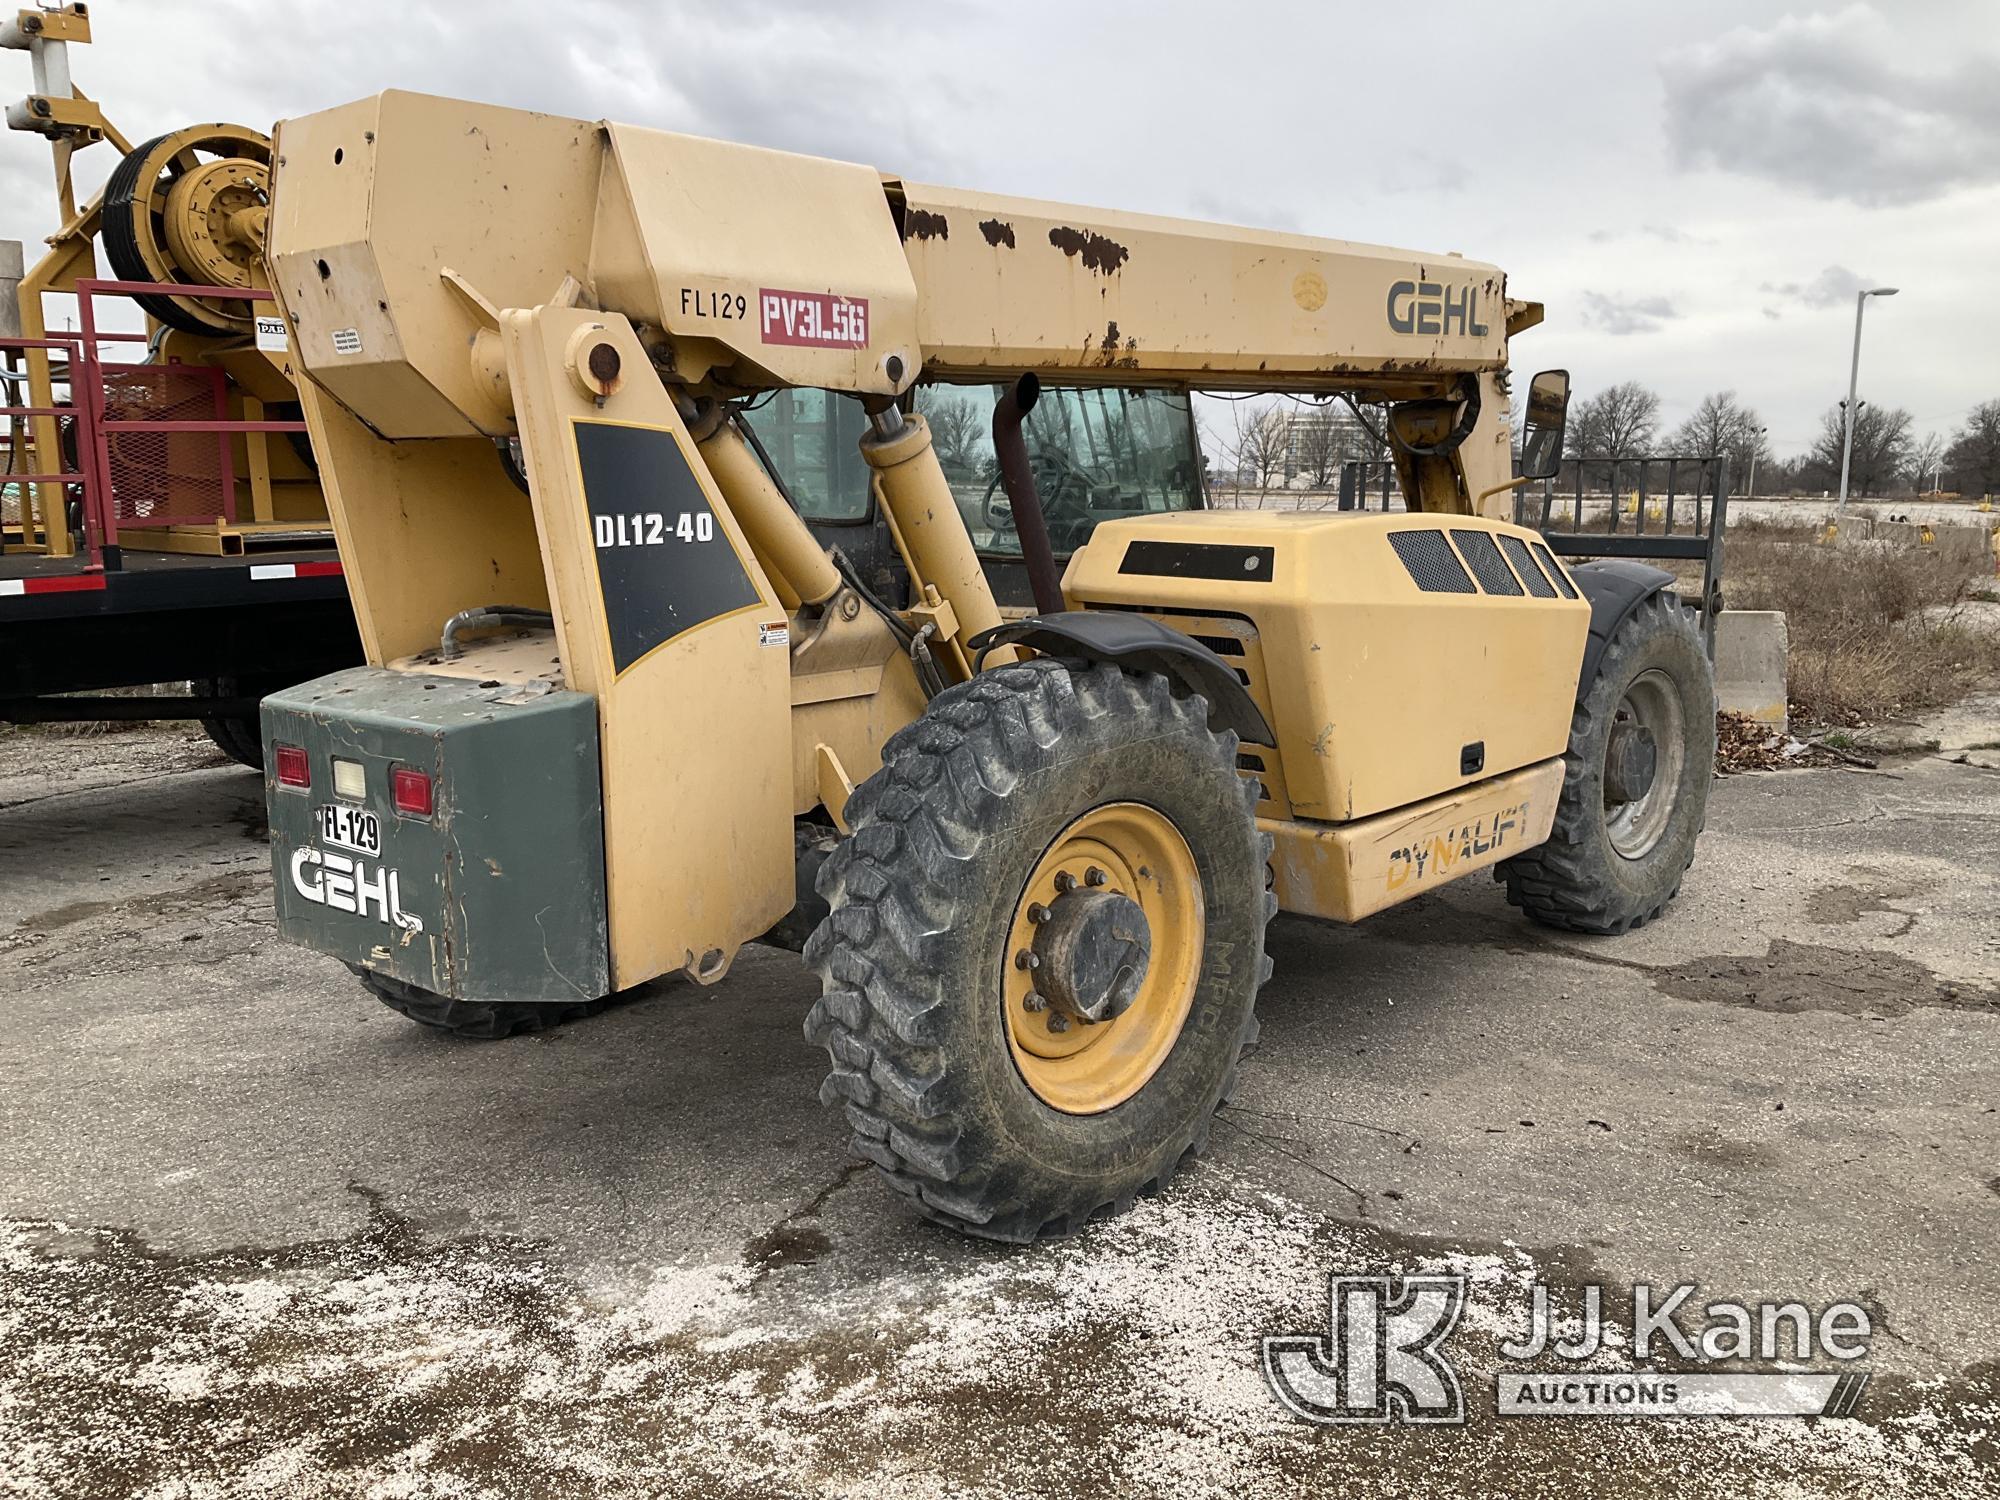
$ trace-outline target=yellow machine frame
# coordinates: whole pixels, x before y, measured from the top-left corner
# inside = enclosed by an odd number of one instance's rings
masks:
[[[925,703],[911,658],[853,595],[741,439],[726,402],[771,387],[821,387],[864,399],[875,420],[862,452],[911,580],[911,608],[947,681],[976,670],[979,635],[1002,619],[909,393],[920,379],[992,382],[1030,369],[1052,383],[1346,393],[1392,405],[1409,516],[1154,517],[1101,525],[1064,582],[1071,607],[1218,610],[1214,583],[1120,574],[1124,543],[1200,527],[1201,541],[1272,547],[1282,561],[1260,598],[1215,628],[1240,633],[1275,741],[1260,760],[1281,903],[1350,920],[1547,837],[1588,608],[1576,595],[1502,600],[1415,593],[1385,534],[1452,515],[1465,530],[1514,532],[1492,517],[1512,483],[1506,344],[1541,308],[1509,298],[1499,269],[1463,258],[956,192],[838,163],[659,132],[393,92],[281,124],[269,261],[306,379],[301,393],[370,663],[430,672],[442,619],[495,601],[554,613],[555,668],[512,638],[469,646],[455,673],[536,675],[599,699],[611,977],[621,987],[676,969],[709,982],[794,902],[793,816],[821,807],[839,825],[848,791],[878,768],[884,741]],[[754,602],[700,623],[623,668],[613,659],[573,432],[588,422],[631,423],[672,437],[754,587]],[[1416,671],[1444,671],[1460,714],[1426,732],[1452,749],[1449,772],[1409,754],[1408,680]],[[1376,644],[1333,673],[1331,648],[1358,627]],[[1458,764],[1460,738],[1486,745],[1476,776]],[[493,453],[517,443],[525,494]],[[1466,638],[1473,603],[1487,639]]]

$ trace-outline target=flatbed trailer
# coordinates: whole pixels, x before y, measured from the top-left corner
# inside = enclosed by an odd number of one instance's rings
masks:
[[[0,556],[0,718],[18,723],[125,718],[193,718],[203,720],[232,754],[255,744],[256,699],[265,691],[361,660],[340,562],[325,547],[224,558],[164,553],[128,553],[117,568],[88,568],[83,558],[60,559],[28,554]],[[105,689],[188,682],[189,692],[167,696],[100,696]],[[240,720],[248,739],[225,738]]]

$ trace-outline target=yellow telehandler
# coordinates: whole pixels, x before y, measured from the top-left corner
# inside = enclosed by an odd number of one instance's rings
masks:
[[[262,708],[278,910],[286,936],[348,962],[380,998],[422,1023],[488,1036],[550,1023],[666,974],[714,984],[756,939],[800,944],[823,989],[807,1021],[855,1149],[932,1219],[1006,1241],[1066,1231],[1160,1186],[1197,1149],[1251,1039],[1274,911],[1351,921],[1489,866],[1531,917],[1580,931],[1619,932],[1661,913],[1691,860],[1713,762],[1713,688],[1700,634],[1662,572],[1626,561],[1565,567],[1536,532],[1497,519],[1515,486],[1507,341],[1541,319],[1492,266],[1461,258],[934,188],[854,165],[617,125],[393,92],[280,124],[268,256],[369,664],[268,698]],[[1187,406],[1192,390],[1348,398],[1380,409],[1407,511],[1204,510]],[[1520,474],[1549,475],[1561,450],[1568,376],[1548,371],[1528,383]]]

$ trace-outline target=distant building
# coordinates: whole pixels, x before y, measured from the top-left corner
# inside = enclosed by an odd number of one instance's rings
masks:
[[[1292,489],[1332,490],[1338,487],[1343,464],[1350,460],[1377,461],[1385,456],[1379,443],[1345,405],[1305,406],[1286,401],[1269,406],[1258,418],[1258,450],[1270,470],[1266,480],[1271,486]]]

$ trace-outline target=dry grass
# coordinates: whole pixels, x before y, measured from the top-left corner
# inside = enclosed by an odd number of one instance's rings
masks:
[[[1915,546],[1901,541],[1820,543],[1815,529],[1748,522],[1730,527],[1724,585],[1730,608],[1784,610],[1790,637],[1790,697],[1796,717],[1828,726],[1885,718],[1955,702],[1973,688],[2000,682],[2000,634],[1976,603],[1993,588],[1992,559],[1982,536],[1945,529],[1934,546]]]

